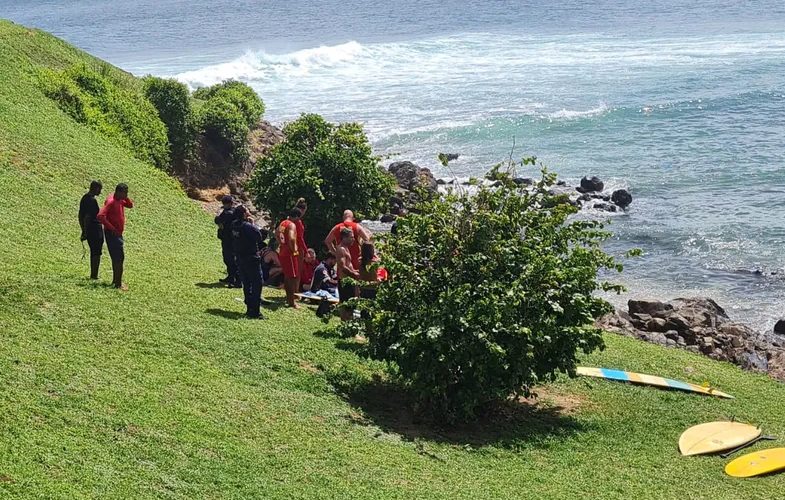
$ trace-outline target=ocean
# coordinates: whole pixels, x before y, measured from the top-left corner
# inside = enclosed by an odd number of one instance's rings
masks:
[[[411,160],[434,170],[437,176],[482,174],[489,166],[508,157],[514,141],[514,157],[534,155],[572,184],[585,175],[600,175],[610,188],[627,187],[636,199],[627,213],[613,216],[608,251],[620,255],[628,248],[642,248],[644,256],[627,262],[620,280],[630,288],[616,303],[635,297],[671,298],[694,295],[711,295],[735,318],[769,332],[776,318],[785,316],[785,1],[653,0],[544,1],[458,0],[341,1],[155,0],[117,2],[109,0],[0,1],[0,17],[53,32],[80,47],[138,75],[174,76],[194,87],[234,78],[250,83],[266,101],[268,119],[279,124],[306,112],[318,112],[335,121],[362,121],[379,155]],[[448,173],[436,160],[438,152],[460,153]]]

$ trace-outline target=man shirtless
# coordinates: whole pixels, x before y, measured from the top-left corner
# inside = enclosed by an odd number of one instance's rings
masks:
[[[360,265],[360,248],[362,243],[370,242],[372,238],[371,233],[361,225],[354,221],[354,213],[350,210],[345,210],[343,214],[343,221],[335,226],[324,241],[329,251],[337,255],[338,251],[337,249],[341,241],[341,231],[346,228],[350,229],[353,234],[353,242],[349,248],[354,269],[359,269]]]
[[[345,302],[357,296],[357,287],[350,285],[346,285],[342,282],[343,278],[352,277],[350,278],[359,279],[359,271],[353,265],[350,249],[355,242],[354,233],[351,228],[345,227],[340,232],[340,244],[336,247],[337,269],[339,283],[338,288],[340,302]],[[353,312],[347,309],[340,309],[341,321],[351,320]]]

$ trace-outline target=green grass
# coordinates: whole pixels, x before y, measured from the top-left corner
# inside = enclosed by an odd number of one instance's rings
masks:
[[[359,359],[348,342],[332,337],[310,311],[274,310],[265,323],[238,319],[242,309],[236,290],[198,286],[214,282],[221,272],[220,251],[210,216],[186,197],[175,182],[87,128],[71,121],[37,90],[32,74],[35,66],[63,67],[88,57],[46,34],[0,21],[0,435],[0,498],[635,498],[777,498],[785,488],[785,474],[749,480],[726,478],[720,457],[682,458],[675,449],[679,434],[690,425],[730,417],[763,425],[765,432],[785,437],[785,385],[691,354],[609,335],[607,351],[587,357],[585,364],[623,368],[711,384],[738,397],[731,401],[588,379],[567,380],[542,388],[540,405],[516,410],[483,423],[446,432],[413,421],[403,402],[406,396],[374,379],[383,367]],[[101,284],[89,284],[75,217],[79,197],[94,176],[106,183],[128,182],[137,207],[127,214],[127,279],[132,290],[124,294],[108,288],[110,264],[104,259]]]

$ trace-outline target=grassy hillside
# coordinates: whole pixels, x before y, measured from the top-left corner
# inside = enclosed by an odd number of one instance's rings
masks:
[[[446,432],[414,422],[404,407],[405,395],[375,379],[383,367],[357,358],[354,344],[332,337],[309,310],[274,310],[263,323],[242,319],[238,291],[212,287],[222,268],[211,217],[186,198],[177,183],[85,127],[74,123],[38,91],[33,75],[35,66],[61,68],[90,57],[48,35],[0,21],[0,430],[0,498],[573,498],[775,498],[785,489],[785,475],[743,481],[725,477],[720,457],[682,458],[675,449],[679,433],[692,424],[730,417],[759,424],[785,440],[785,385],[693,355],[610,335],[606,352],[588,357],[585,364],[618,367],[711,384],[738,397],[732,401],[584,379],[565,380],[542,389],[538,405],[522,405],[485,423]],[[105,255],[100,284],[90,284],[78,237],[76,206],[90,178],[100,178],[106,186],[127,181],[137,207],[128,213],[126,272],[131,291],[123,294],[108,287],[110,267]]]

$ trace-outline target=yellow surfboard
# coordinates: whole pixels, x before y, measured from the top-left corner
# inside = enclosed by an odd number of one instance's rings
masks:
[[[730,476],[742,478],[751,477],[775,472],[785,470],[785,448],[774,448],[752,453],[751,453],[738,458],[727,464],[724,471]]]
[[[761,436],[761,429],[751,425],[738,422],[718,421],[693,426],[682,433],[679,440],[679,449],[682,455],[688,456],[713,453],[733,449],[745,444]]]

